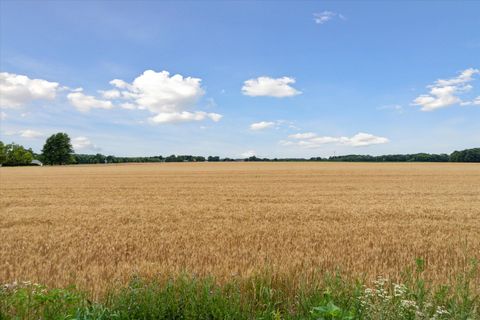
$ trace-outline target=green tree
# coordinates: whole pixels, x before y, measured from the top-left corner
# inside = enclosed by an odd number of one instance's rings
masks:
[[[6,148],[3,142],[1,140],[0,142],[0,165],[4,163],[5,163],[6,159]]]
[[[208,156],[208,158],[207,158],[209,162],[216,162],[220,161],[220,157],[218,156]]]
[[[23,146],[13,143],[5,145],[5,159],[4,164],[8,166],[29,165],[33,159],[33,152],[29,150],[26,150]]]
[[[71,143],[70,137],[65,133],[56,133],[48,138],[45,143],[42,150],[42,158],[45,163],[53,165],[56,164],[68,164],[73,162],[73,149]]]
[[[450,161],[453,162],[480,162],[480,148],[474,148],[472,149],[467,149],[460,151],[454,151],[450,156]]]

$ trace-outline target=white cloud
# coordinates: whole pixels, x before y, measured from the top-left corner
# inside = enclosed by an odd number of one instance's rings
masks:
[[[101,149],[100,148],[91,142],[87,137],[83,136],[80,136],[73,139],[72,140],[72,145],[76,152],[80,151],[81,150],[87,150],[98,151]]]
[[[294,139],[296,141],[282,140],[280,142],[280,144],[286,146],[296,145],[305,148],[319,148],[325,144],[329,144],[334,143],[340,145],[344,145],[356,147],[367,146],[371,145],[388,143],[390,141],[386,138],[377,136],[370,134],[361,132],[351,137],[346,137],[342,136],[338,137],[324,136],[317,136],[316,134],[309,132],[309,133],[294,134],[289,136],[289,138]]]
[[[295,83],[295,79],[289,77],[273,78],[263,76],[255,79],[250,79],[245,81],[242,90],[243,94],[249,96],[268,96],[280,98],[285,97],[294,96],[302,93],[289,85]]]
[[[45,134],[42,133],[34,130],[28,129],[24,130],[19,131],[19,135],[24,138],[31,139],[33,139],[45,137]]]
[[[99,92],[105,100],[106,99],[110,100],[113,99],[117,99],[121,97],[121,92],[115,89],[110,89],[112,90],[99,90]]]
[[[239,155],[244,158],[248,158],[256,155],[256,152],[253,150],[249,150],[241,154]]]
[[[215,122],[218,122],[223,116],[219,114],[215,113],[208,113],[200,111],[192,112],[185,111],[181,112],[165,112],[159,113],[155,116],[148,119],[153,123],[161,124],[164,123],[176,123],[194,121],[201,121],[206,119],[210,119]]]
[[[186,109],[193,106],[204,93],[204,91],[201,87],[201,79],[189,77],[184,77],[178,74],[172,76],[166,71],[156,72],[152,70],[146,70],[143,74],[138,77],[130,84],[118,79],[112,80],[110,83],[120,89],[125,89],[121,92],[123,97],[134,102],[137,106],[141,106],[147,109],[153,113],[165,113],[186,111]]]
[[[279,119],[281,120],[267,121],[262,121],[254,123],[253,123],[249,126],[250,130],[254,131],[258,131],[266,129],[270,129],[273,128],[278,129],[282,127],[285,127],[297,129],[295,126],[293,126],[291,121],[283,120]]]
[[[341,19],[342,20],[346,20],[346,17],[342,14],[330,11],[324,11],[322,12],[313,14],[315,23],[318,24],[324,24],[332,20],[337,17]]]
[[[413,101],[413,105],[420,106],[422,111],[432,111],[441,108],[447,107],[456,104],[470,104],[467,102],[465,103],[458,95],[472,89],[472,86],[468,83],[474,80],[473,76],[480,72],[478,69],[470,68],[460,73],[460,75],[454,78],[448,79],[438,79],[433,85],[429,85],[430,91],[428,94],[424,94],[419,96]]]
[[[459,104],[463,106],[474,105],[480,105],[480,96],[479,96],[474,99],[475,100],[469,101],[464,101]]]
[[[317,136],[318,135],[312,132],[307,132],[305,133],[299,133],[290,135],[287,137],[294,139],[308,139],[313,138]]]
[[[12,131],[8,131],[4,132],[5,135],[10,136],[18,136],[29,139],[33,139],[45,137],[46,135],[40,132],[33,130],[29,129],[25,129],[25,130]]]
[[[319,24],[323,24],[333,19],[336,15],[336,13],[329,11],[324,11],[320,13],[315,13],[313,14],[315,23]]]
[[[201,86],[201,79],[190,77],[184,77],[178,74],[172,75],[167,71],[156,72],[152,70],[146,70],[141,75],[134,79],[131,84],[119,79],[114,79],[109,83],[118,89],[101,92],[109,96],[126,100],[120,106],[126,109],[134,109],[147,110],[157,115],[150,118],[150,122],[159,124],[166,123],[173,123],[193,121],[198,121],[209,119],[215,122],[219,121],[223,116],[216,113],[208,113],[201,111],[191,111],[198,101],[204,94],[204,90]],[[212,107],[211,102],[209,102],[209,107]]]
[[[51,82],[41,79],[31,79],[27,76],[14,74],[5,72],[0,72],[0,107],[5,108],[19,108],[35,100],[51,100],[55,99],[59,84],[55,82]]]
[[[216,122],[219,122],[223,117],[223,115],[216,113],[208,113],[208,119],[209,117],[212,121]]]
[[[11,108],[17,108],[37,99],[54,100],[58,92],[65,92],[67,100],[78,110],[84,112],[97,108],[102,109],[111,109],[115,107],[130,110],[147,110],[154,114],[150,119],[152,123],[159,123],[197,121],[208,119],[215,122],[219,122],[223,115],[192,110],[199,99],[205,94],[201,84],[201,79],[183,76],[178,74],[170,76],[170,72],[164,71],[158,72],[147,70],[130,83],[116,78],[109,83],[116,88],[108,90],[99,90],[100,97],[85,94],[82,88],[72,88],[65,86],[61,86],[57,83],[39,79],[31,79],[26,76],[12,74],[4,72],[0,73],[0,107]],[[207,108],[212,108],[216,106],[213,99],[208,99]]]
[[[82,112],[86,112],[93,108],[112,109],[113,105],[111,101],[103,100],[99,100],[93,96],[85,95],[83,92],[79,91],[77,92],[72,92],[67,94],[67,98],[72,104],[77,109]]]
[[[279,144],[283,146],[288,146],[295,145],[296,143],[292,141],[285,140],[281,140],[280,139]]]
[[[475,74],[479,73],[479,69],[470,68],[465,70],[458,76],[458,77],[446,80],[442,79],[437,80],[435,83],[436,86],[443,86],[462,85],[472,81]]]
[[[122,80],[118,79],[113,79],[115,80],[110,81],[110,84],[118,88],[123,89],[128,89],[132,87],[126,82]]]
[[[135,104],[127,102],[123,103],[122,104],[121,102],[120,107],[127,110],[134,110],[138,107]]]
[[[455,95],[457,92],[457,88],[454,86],[448,86],[444,87],[433,87],[430,92],[430,94],[425,94],[418,97],[414,100],[414,105],[421,106],[421,111],[432,111],[436,109],[446,107],[451,105],[460,103],[461,99]]]
[[[262,122],[252,123],[250,126],[250,130],[256,131],[263,130],[268,128],[272,128],[275,126],[275,122],[260,121]]]
[[[346,141],[342,141],[342,143],[353,146],[357,147],[358,146],[365,146],[377,144],[384,144],[389,142],[388,138],[376,136],[371,134],[365,133],[359,132],[361,133],[358,133],[352,137],[347,139]]]
[[[0,120],[5,120],[7,118],[7,114],[5,112],[1,111],[0,114]]]

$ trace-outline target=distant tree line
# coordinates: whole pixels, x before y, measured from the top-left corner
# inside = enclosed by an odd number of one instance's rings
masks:
[[[166,162],[203,162],[207,161],[211,162],[228,161],[235,161],[234,159],[226,158],[221,158],[218,156],[208,156],[207,158],[203,156],[183,155],[172,155],[165,157],[161,156],[139,157],[123,157],[108,155],[108,156],[98,153],[94,155],[90,154],[75,154],[73,163],[80,164],[110,163],[143,163]]]
[[[450,158],[448,154],[435,154],[420,153],[416,154],[406,154],[384,155],[379,156],[361,155],[352,155],[336,156],[328,158],[329,161],[359,162],[449,162]]]
[[[93,155],[91,154],[74,154],[73,163],[78,164],[85,164],[108,163],[126,163],[133,162],[131,163],[144,162],[164,162],[165,158],[161,156],[141,157],[119,157],[110,155],[106,156],[102,154],[98,153]]]
[[[30,165],[34,159],[50,165],[75,164],[118,163],[138,163],[161,162],[192,162],[249,161],[253,162],[264,161],[321,161],[344,162],[480,162],[480,148],[476,148],[459,151],[455,151],[449,155],[447,154],[429,154],[425,153],[385,155],[377,156],[352,154],[352,155],[333,156],[328,158],[316,157],[308,158],[260,158],[253,156],[243,159],[222,158],[218,156],[171,155],[166,157],[160,155],[147,157],[121,157],[110,155],[106,156],[100,153],[94,154],[75,154],[69,136],[65,133],[58,133],[49,137],[46,141],[40,154],[34,153],[31,148],[27,149],[20,145],[13,143],[5,144],[0,140],[0,164],[6,166],[15,166]]]
[[[363,155],[349,155],[329,157],[328,161],[362,162],[480,162],[480,148],[473,148],[460,151],[455,151],[451,154],[430,154],[426,153],[408,154],[384,155],[377,156]]]

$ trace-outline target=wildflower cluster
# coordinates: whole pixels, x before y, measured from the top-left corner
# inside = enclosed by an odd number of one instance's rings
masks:
[[[362,309],[362,313],[366,319],[400,319],[423,320],[429,320],[450,319],[450,312],[443,306],[434,305],[433,301],[421,302],[413,291],[408,288],[405,284],[393,283],[386,278],[379,278],[373,282],[373,288],[365,287],[363,292],[358,298],[358,302]],[[395,318],[391,318],[393,314]]]

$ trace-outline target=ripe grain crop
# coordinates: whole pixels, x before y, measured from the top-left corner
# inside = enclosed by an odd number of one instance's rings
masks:
[[[344,274],[372,279],[380,275],[395,279],[418,258],[425,259],[426,277],[437,283],[443,283],[468,267],[470,258],[480,259],[480,168],[479,164],[295,163],[163,163],[146,164],[0,168],[0,284],[23,279],[59,288],[73,283],[98,295],[115,283],[127,284],[133,273],[145,277],[168,277],[184,272],[196,275],[210,275],[221,281],[250,277],[261,272],[290,279],[293,284],[297,279],[314,280],[317,274],[339,270]]]

